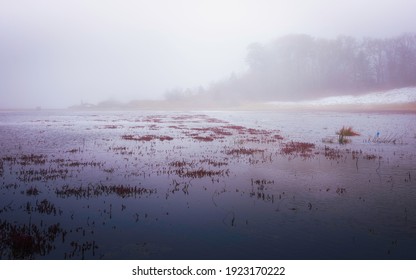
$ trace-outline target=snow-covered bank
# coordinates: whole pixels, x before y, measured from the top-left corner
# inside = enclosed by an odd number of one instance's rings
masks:
[[[372,109],[376,110],[380,109],[387,110],[406,110],[404,111],[416,110],[416,87],[405,87],[407,88],[402,88],[385,91],[373,92],[361,95],[353,95],[335,96],[319,99],[306,101],[292,102],[283,102],[275,101],[266,103],[266,106],[278,108],[297,109],[295,108],[306,109],[359,109]]]
[[[349,95],[336,97],[330,97],[308,102],[312,105],[337,105],[370,104],[400,104],[411,103],[416,102],[416,87],[406,87],[408,88],[403,88],[380,92],[376,92],[370,93],[364,95],[356,96]]]

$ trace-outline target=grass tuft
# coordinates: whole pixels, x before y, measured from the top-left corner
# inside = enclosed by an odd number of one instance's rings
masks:
[[[345,144],[351,142],[351,140],[345,137],[355,136],[359,136],[360,135],[358,132],[354,131],[352,127],[347,127],[343,126],[340,130],[335,133],[338,135],[338,142],[341,144]]]

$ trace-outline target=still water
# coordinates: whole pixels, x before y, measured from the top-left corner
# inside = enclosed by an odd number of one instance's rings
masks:
[[[86,112],[62,111],[0,112],[0,258],[5,259],[291,259],[416,259],[416,114],[304,112]],[[340,145],[336,134],[343,126],[350,127],[361,135],[348,138],[349,143]]]

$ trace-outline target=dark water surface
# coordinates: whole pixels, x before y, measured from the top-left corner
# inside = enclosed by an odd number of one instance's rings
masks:
[[[103,112],[33,111],[29,112],[0,112],[0,258],[67,259],[405,259],[416,259],[416,114],[221,112]],[[338,144],[336,132],[343,126],[352,126],[361,136],[350,137],[351,142],[343,145]]]

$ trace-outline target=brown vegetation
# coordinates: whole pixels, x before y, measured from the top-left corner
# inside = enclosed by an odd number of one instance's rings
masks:
[[[142,136],[132,135],[122,135],[122,139],[126,140],[139,141],[150,141],[154,140],[167,141],[173,140],[174,138],[169,136],[165,136],[147,135]]]
[[[315,148],[315,144],[311,143],[303,142],[296,142],[290,141],[292,142],[285,143],[283,147],[281,149],[281,153],[285,155],[299,155],[304,158],[307,158],[312,156],[313,149]]]

